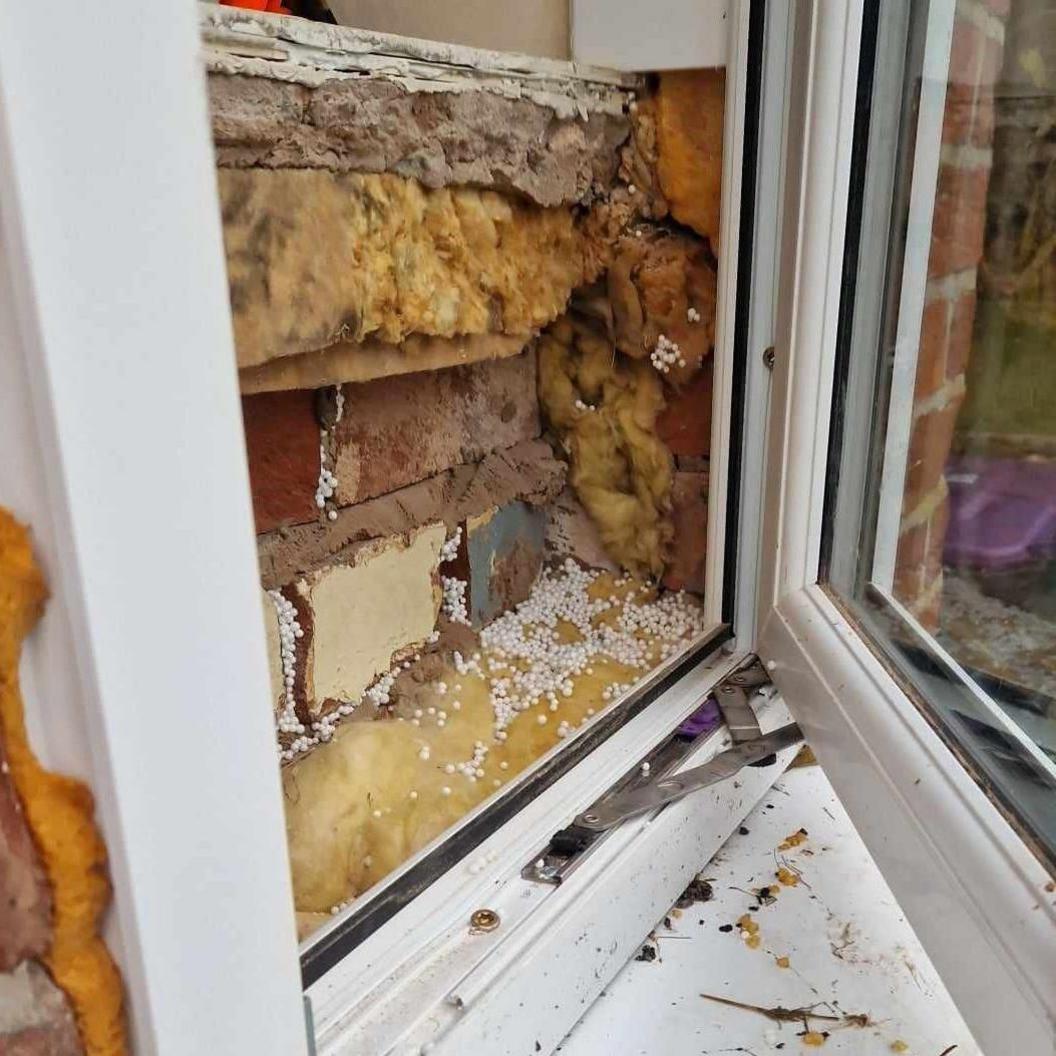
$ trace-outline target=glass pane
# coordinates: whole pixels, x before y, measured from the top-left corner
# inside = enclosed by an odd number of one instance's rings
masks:
[[[868,137],[859,142],[856,163],[863,197],[849,231],[850,282],[841,345],[847,380],[837,409],[835,515],[827,560],[829,584],[913,686],[929,716],[1002,805],[1032,832],[1036,845],[1051,855],[1056,847],[1056,4],[1055,0],[949,1],[899,4],[867,28],[861,106],[870,108]]]

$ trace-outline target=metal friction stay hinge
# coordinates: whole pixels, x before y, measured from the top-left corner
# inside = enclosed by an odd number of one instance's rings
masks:
[[[759,658],[754,657],[725,678],[678,729],[577,817],[572,824],[554,835],[546,849],[521,872],[527,879],[558,884],[582,859],[585,852],[610,830],[627,819],[654,811],[691,793],[737,775],[744,767],[774,765],[777,752],[801,742],[802,733],[794,722],[765,735],[761,731],[753,702],[768,691],[771,682]],[[676,773],[680,763],[696,749],[699,739],[724,723],[734,744],[702,765]]]

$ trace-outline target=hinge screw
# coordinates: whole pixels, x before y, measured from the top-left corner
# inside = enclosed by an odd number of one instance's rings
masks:
[[[767,369],[772,370],[775,362],[775,346],[769,346],[763,351],[762,358],[764,364]]]
[[[489,932],[494,930],[500,925],[500,916],[496,911],[487,908],[483,908],[475,911],[471,916],[470,923],[472,930],[480,932]]]

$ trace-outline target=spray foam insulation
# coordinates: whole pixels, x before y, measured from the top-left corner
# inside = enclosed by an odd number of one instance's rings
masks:
[[[624,568],[638,575],[661,577],[674,534],[670,518],[673,465],[672,455],[655,434],[657,417],[664,407],[663,385],[650,363],[621,357],[606,339],[570,318],[553,325],[539,341],[539,398],[547,418],[570,459],[569,482],[595,523],[606,551]]]
[[[50,884],[53,905],[51,943],[43,961],[54,981],[70,999],[87,1056],[118,1056],[128,1051],[121,978],[99,933],[100,921],[110,899],[106,848],[93,820],[94,806],[92,793],[84,783],[46,770],[39,764],[28,741],[18,680],[18,666],[22,642],[42,616],[47,590],[32,553],[28,531],[0,507],[0,725],[11,775]]]
[[[219,180],[235,334],[240,368],[254,366],[278,357],[320,349],[339,340],[399,342],[413,332],[443,337],[494,332],[522,334],[545,326],[563,311],[571,291],[587,278],[588,255],[571,209],[536,207],[492,192],[469,189],[426,189],[416,181],[392,175],[339,174],[305,170],[219,170]]]

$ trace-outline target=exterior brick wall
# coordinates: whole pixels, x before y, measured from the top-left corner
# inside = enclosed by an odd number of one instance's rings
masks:
[[[899,542],[896,559],[894,594],[930,630],[938,626],[942,589],[942,552],[949,513],[945,467],[952,445],[957,415],[965,395],[965,375],[972,344],[978,271],[984,246],[994,127],[994,91],[1003,58],[1004,24],[1010,0],[957,0],[928,266],[928,277],[921,331]]]

